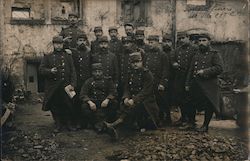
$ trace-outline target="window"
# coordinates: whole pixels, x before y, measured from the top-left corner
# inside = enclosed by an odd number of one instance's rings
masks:
[[[198,10],[203,11],[208,10],[210,6],[210,1],[208,0],[187,0],[187,9],[190,10],[196,10],[200,11]]]
[[[12,16],[11,14],[12,18],[13,19],[30,19],[30,8],[24,8],[12,7]]]
[[[151,0],[122,0],[121,4],[122,12],[122,21],[125,23],[132,23],[136,25],[134,26],[143,26],[147,25],[149,21],[148,14],[147,10],[148,12],[149,1]]]

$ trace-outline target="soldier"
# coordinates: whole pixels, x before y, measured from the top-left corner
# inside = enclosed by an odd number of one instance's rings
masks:
[[[117,57],[118,57],[122,50],[122,41],[118,39],[118,32],[117,27],[110,27],[109,29],[109,33],[111,40],[109,42],[109,48],[110,52],[114,53]]]
[[[93,126],[94,130],[99,133],[104,132],[103,121],[112,121],[114,118],[117,107],[118,102],[116,100],[117,93],[116,92],[115,86],[112,80],[113,79],[105,78],[102,71],[102,68],[103,70],[101,63],[95,63],[93,64],[92,65],[92,77],[87,80],[82,87],[80,97],[83,103],[82,106],[82,110],[85,115],[86,120],[88,120],[89,124]]]
[[[67,85],[70,91],[74,91],[74,87],[76,87],[76,76],[75,69],[73,63],[72,57],[66,53],[63,49],[63,39],[60,35],[59,37],[54,37],[53,40],[54,51],[50,55],[45,55],[40,65],[39,69],[41,73],[45,78],[45,96],[43,104],[42,110],[46,111],[50,110],[55,121],[56,125],[55,133],[62,129],[64,123],[66,123],[69,130],[75,130],[71,128],[71,123],[72,105],[72,101],[65,91],[64,89]]]
[[[145,56],[144,61],[145,67],[151,71],[154,77],[154,92],[156,96],[156,100],[160,110],[160,118],[162,122],[166,121],[169,124],[171,122],[170,115],[170,111],[168,103],[169,103],[167,99],[166,100],[166,95],[168,83],[169,68],[168,68],[167,64],[169,64],[169,60],[165,54],[160,50],[159,43],[159,36],[157,35],[149,35],[148,39],[148,43],[149,49],[145,52]],[[164,115],[166,115],[167,120],[165,120]]]
[[[222,60],[218,53],[210,47],[210,36],[207,34],[201,34],[198,39],[199,49],[198,53],[193,57],[190,69],[189,70],[187,79],[185,87],[186,91],[190,91],[191,97],[194,104],[198,111],[205,110],[205,116],[203,124],[197,131],[203,132],[207,132],[209,124],[212,118],[213,112],[219,112],[219,107],[220,103],[219,102],[220,98],[219,96],[218,75],[223,72]]]
[[[65,42],[64,47],[68,49],[76,48],[77,44],[76,43],[77,39],[77,35],[85,33],[78,27],[78,15],[75,13],[71,13],[68,15],[68,19],[70,23],[70,25],[68,27],[64,28],[62,28],[62,30],[60,34],[58,35],[63,36],[63,38]]]
[[[147,46],[144,41],[145,37],[144,32],[144,30],[136,30],[135,37],[135,42],[138,48],[140,48],[144,50],[144,52],[147,48]]]
[[[157,105],[155,99],[153,92],[153,76],[151,72],[147,69],[143,67],[142,56],[140,52],[136,52],[131,54],[130,53],[131,68],[128,74],[127,81],[124,88],[124,95],[123,95],[119,117],[115,122],[111,123],[106,123],[107,128],[114,128],[119,124],[123,122],[127,122],[129,118],[133,118],[132,120],[136,121],[140,128],[147,128],[151,126],[157,129],[159,121],[158,114],[159,110]]]
[[[103,68],[103,73],[105,77],[109,77],[112,79],[116,86],[117,88],[118,82],[118,75],[119,77],[118,69],[117,58],[114,54],[109,51],[108,46],[108,40],[107,36],[103,36],[99,38],[99,51],[96,53],[92,55],[92,63],[101,63]]]
[[[98,26],[94,28],[94,31],[96,39],[97,40],[91,41],[91,53],[93,54],[97,52],[98,52],[99,48],[99,38],[103,36],[103,31],[101,26]]]
[[[173,102],[174,105],[178,105],[180,107],[181,111],[181,116],[180,120],[175,123],[177,125],[182,125],[188,121],[188,111],[185,111],[186,107],[187,106],[188,106],[189,101],[187,95],[185,91],[185,82],[190,64],[193,56],[196,52],[196,49],[191,45],[190,44],[189,38],[186,32],[178,32],[177,36],[178,38],[178,46],[175,51],[172,51],[170,61],[171,59],[171,65],[173,69],[174,75],[173,94],[172,94],[174,99]],[[192,124],[195,126],[195,123]]]
[[[131,23],[126,23],[124,26],[125,32],[127,36],[131,36],[133,40],[135,40],[134,27],[135,26]]]
[[[127,78],[127,74],[130,69],[130,67],[129,54],[130,54],[136,51],[140,51],[139,50],[135,44],[133,38],[129,36],[124,36],[126,37],[122,37],[123,48],[121,53],[118,58],[119,76],[118,94],[118,97],[120,100],[123,94],[123,90],[124,84],[125,83]]]
[[[81,88],[83,84],[87,79],[91,77],[91,60],[90,49],[88,46],[88,40],[86,34],[79,34],[77,40],[77,48],[72,50],[73,55],[72,56],[74,63],[75,68],[77,77],[77,84],[76,88],[77,98],[76,96],[74,101],[75,112],[74,118],[75,123],[77,126],[77,128],[84,127],[85,127],[86,123],[87,122],[83,120],[80,118],[85,118],[81,116],[80,108],[81,110],[81,103],[79,99],[79,96]]]

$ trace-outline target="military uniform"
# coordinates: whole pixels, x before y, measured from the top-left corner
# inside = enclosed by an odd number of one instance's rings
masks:
[[[151,126],[157,127],[159,122],[158,114],[159,110],[159,109],[156,103],[155,98],[153,91],[153,76],[151,72],[147,69],[145,68],[133,69],[131,68],[128,73],[127,81],[124,86],[124,92],[123,99],[121,100],[129,99],[133,99],[134,103],[134,107],[129,107],[123,103],[122,102],[121,107],[119,115],[120,115],[119,119],[114,122],[111,126],[114,126],[119,123],[124,122],[128,122],[122,120],[130,118],[132,117],[132,120],[136,120],[140,127],[141,128],[145,128],[150,126],[150,122],[148,121],[151,121]],[[140,55],[137,53],[133,54],[135,53],[131,54],[130,55],[130,60],[133,61],[141,60],[141,52]]]
[[[148,46],[144,41],[144,39],[142,39],[138,41],[137,35],[138,36],[144,36],[142,37],[146,36],[144,34],[144,30],[138,30],[140,29],[136,30],[135,35],[135,41],[138,48],[143,49],[146,53],[147,48],[148,50]]]
[[[118,85],[118,78],[119,74],[118,70],[117,57],[107,49],[108,50],[102,51],[101,50],[96,53],[95,52],[92,56],[92,63],[101,63],[103,68],[103,72],[105,77],[110,77],[116,85],[117,83]],[[100,42],[104,41],[108,43],[108,40],[106,36],[102,36],[104,37],[101,37],[99,42]]]
[[[93,54],[98,52],[99,50],[99,41],[97,37],[95,40],[91,41],[91,53],[93,53]],[[103,27],[98,26],[94,28],[94,32],[101,31],[103,31],[102,28]]]
[[[76,88],[76,74],[71,55],[70,55],[63,50],[61,51],[55,51],[48,55],[45,55],[41,63],[39,68],[40,72],[45,78],[45,95],[42,110],[46,111],[50,110],[56,122],[56,123],[64,121],[66,121],[66,122],[70,120],[70,115],[72,111],[72,101],[69,97],[64,90],[64,89],[67,85],[71,85]],[[53,40],[54,44],[56,42],[63,43],[62,37],[54,37]],[[57,68],[57,71],[54,75],[50,70],[55,67]]]
[[[95,127],[98,131],[102,130],[102,122],[105,121],[111,121],[114,119],[117,108],[118,103],[116,99],[117,94],[115,86],[112,80],[113,79],[106,78],[102,76],[102,78],[100,79],[96,79],[92,77],[87,80],[86,81],[82,87],[81,91],[80,98],[82,101],[82,110],[85,116],[85,120],[88,120],[89,123]],[[97,109],[96,111],[92,111],[89,106],[88,101],[93,101],[96,105]],[[92,65],[93,70],[102,70],[101,63],[97,63]],[[101,103],[106,99],[109,99],[109,103],[107,107],[101,107]]]
[[[117,38],[119,37],[114,37],[116,38],[111,38],[111,40],[109,42],[109,49],[111,53],[114,53],[118,58],[119,53],[120,54],[122,50],[122,41]],[[110,27],[109,30],[109,32],[113,30],[115,30],[117,33],[118,31],[116,27]]]
[[[154,92],[156,96],[157,103],[159,107],[162,114],[163,116],[165,112],[169,120],[170,118],[170,110],[168,106],[168,100],[166,99],[166,95],[168,83],[169,71],[167,64],[169,64],[169,61],[167,57],[160,49],[161,48],[151,48],[146,51],[144,59],[144,66],[151,71],[154,77]],[[159,36],[155,35],[150,35],[148,38],[149,42],[151,40],[158,41],[159,43]],[[164,86],[165,89],[161,91],[159,89],[158,91],[158,86],[160,85]]]
[[[214,111],[218,114],[220,107],[219,109],[220,102],[219,104],[220,98],[218,82],[218,75],[222,73],[223,69],[222,64],[222,60],[217,51],[213,50],[209,47],[204,50],[199,50],[198,54],[196,54],[193,58],[188,74],[186,84],[187,87],[190,87],[190,93],[193,105],[198,111],[205,110],[205,117],[203,125],[201,129],[199,129],[203,132],[208,130],[208,126]],[[202,75],[198,74],[200,70],[204,71]]]

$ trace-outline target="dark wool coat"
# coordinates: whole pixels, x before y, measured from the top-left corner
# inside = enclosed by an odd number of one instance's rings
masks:
[[[42,110],[47,111],[52,107],[48,107],[48,103],[59,87],[65,87],[70,84],[74,87],[76,87],[77,80],[76,75],[75,69],[73,63],[72,57],[64,51],[58,52],[55,51],[48,55],[45,55],[40,65],[39,70],[41,74],[45,77],[45,95]],[[56,74],[52,74],[50,70],[54,67],[57,67],[58,72]]]

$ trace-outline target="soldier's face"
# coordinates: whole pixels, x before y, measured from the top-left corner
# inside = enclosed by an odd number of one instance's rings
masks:
[[[119,33],[115,30],[111,30],[109,33],[110,37],[112,38],[116,38],[118,34]]]
[[[102,78],[103,74],[103,71],[101,70],[94,70],[93,69],[92,74],[95,79],[99,79]]]
[[[135,69],[139,69],[143,67],[143,64],[141,60],[137,60],[139,61],[135,61],[131,63],[132,68]]]
[[[87,40],[83,38],[79,38],[77,41],[77,45],[79,46],[83,46],[82,47],[87,45]]]
[[[137,42],[143,42],[145,37],[143,36],[145,35],[136,35],[135,38]]]
[[[127,36],[131,36],[132,35],[134,30],[132,26],[125,26],[125,31],[127,35]]]
[[[108,47],[108,42],[100,42],[100,49],[102,50],[106,50]]]
[[[199,46],[204,47],[205,47],[209,46],[210,42],[208,39],[209,38],[199,38],[198,42]]]
[[[189,37],[187,36],[183,36],[179,38],[178,37],[178,41],[181,43],[186,44],[184,43],[189,43]]]
[[[69,16],[69,18],[68,18],[71,24],[76,24],[78,20],[78,18],[74,16]]]
[[[148,44],[151,50],[152,49],[157,48],[159,46],[159,42],[155,40],[150,40],[149,39]]]
[[[126,49],[130,49],[132,46],[132,42],[128,41],[127,41],[123,43],[123,47]]]
[[[53,43],[54,49],[56,51],[61,51],[63,48],[63,43]]]
[[[95,36],[98,38],[100,38],[103,34],[104,33],[100,30],[99,30],[95,32]]]

